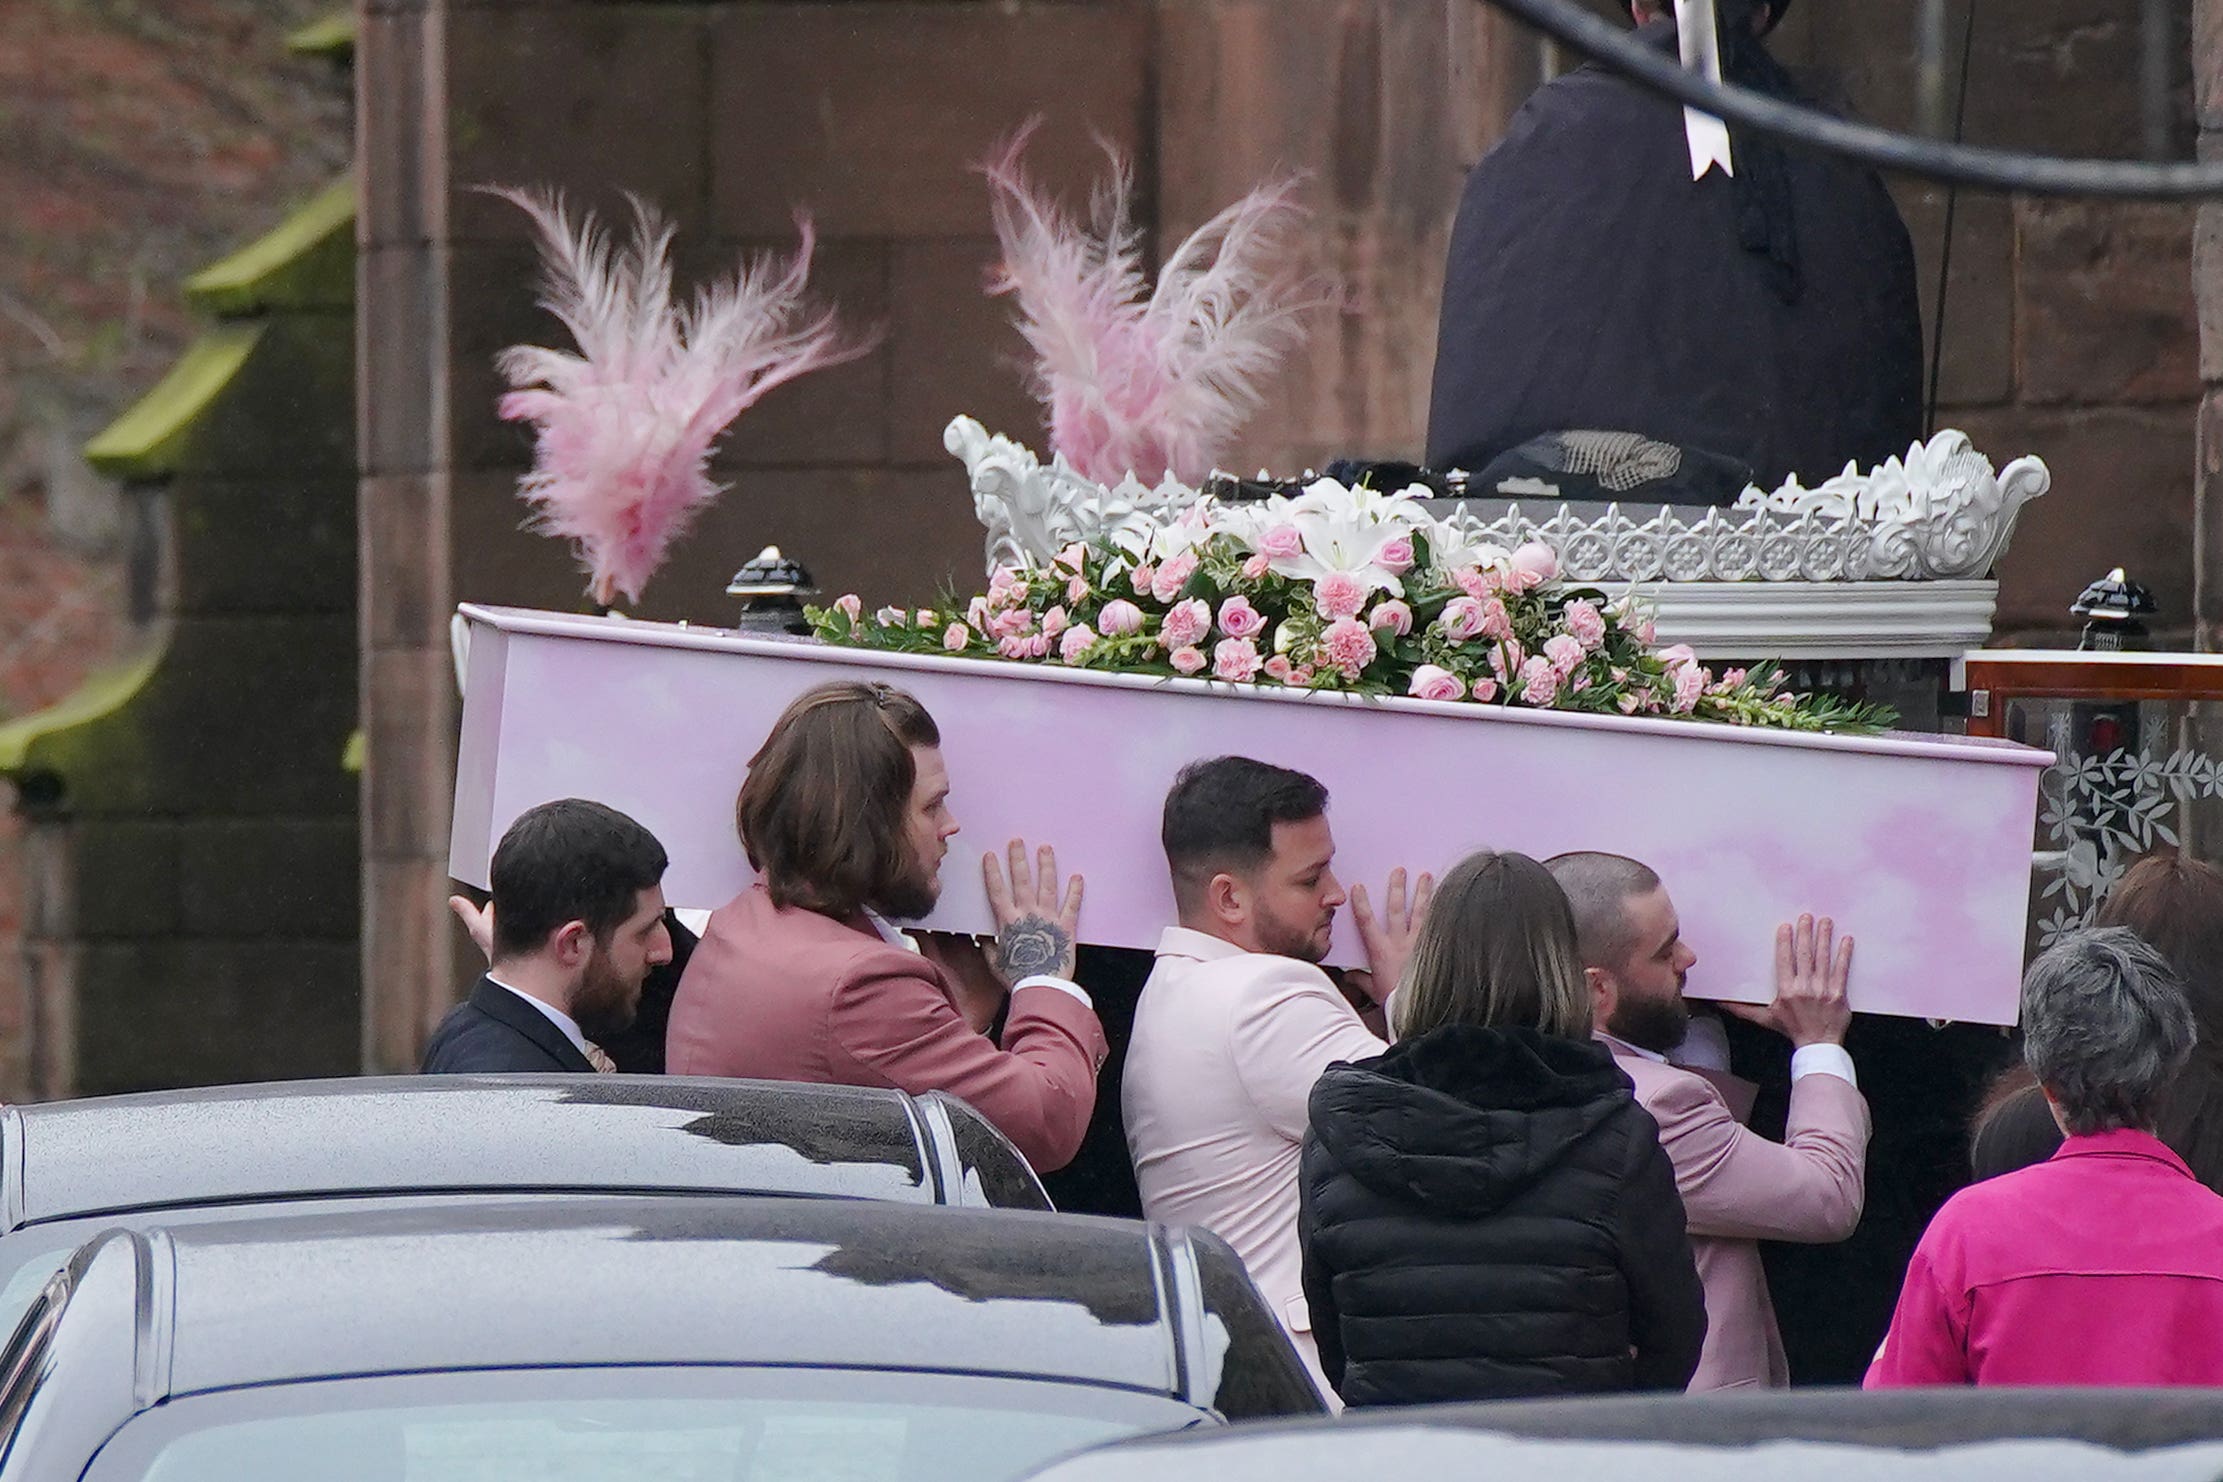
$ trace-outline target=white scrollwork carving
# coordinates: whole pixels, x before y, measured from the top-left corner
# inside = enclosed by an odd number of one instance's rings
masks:
[[[1590,519],[1560,507],[1538,520],[1535,505],[1514,505],[1487,522],[1460,508],[1449,521],[1473,541],[1510,548],[1534,539],[1556,549],[1567,577],[1582,582],[1911,581],[1983,578],[2003,555],[2022,505],[2048,491],[2051,475],[2039,458],[2019,457],[1999,473],[1962,432],[1948,430],[1865,473],[1853,467],[1810,490],[1793,480],[1771,493],[1748,488],[1735,508],[1696,515],[1666,507],[1609,507]],[[1075,473],[1060,457],[1045,465],[1029,449],[962,416],[949,423],[944,445],[968,467],[976,513],[986,530],[988,563],[1044,564],[1069,542],[1104,537],[1139,550],[1201,495],[1169,479],[1153,489],[1131,479],[1109,488]]]

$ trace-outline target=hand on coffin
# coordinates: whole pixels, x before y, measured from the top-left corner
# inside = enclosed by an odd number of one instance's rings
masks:
[[[1007,986],[995,973],[978,939],[957,933],[915,931],[910,934],[922,956],[941,971],[955,1007],[974,1031],[984,1033],[991,1026],[1008,996]]]
[[[1418,874],[1408,903],[1406,871],[1401,867],[1392,870],[1385,887],[1383,913],[1377,918],[1364,885],[1353,883],[1349,892],[1351,910],[1369,966],[1366,970],[1346,971],[1345,980],[1360,989],[1374,1003],[1382,1006],[1397,988],[1413,948],[1413,942],[1432,899],[1435,881],[1429,873]]]
[[[491,900],[483,906],[475,905],[464,896],[453,895],[448,898],[448,906],[467,932],[471,940],[491,965],[492,959],[494,920]]]
[[[988,960],[996,976],[1010,989],[1029,976],[1043,975],[1072,980],[1077,962],[1076,930],[1083,892],[1083,877],[1074,874],[1060,895],[1054,851],[1048,844],[1040,847],[1031,873],[1024,841],[1014,838],[1008,845],[1009,878],[993,853],[983,857],[984,882],[997,932]]]
[[[1851,1017],[1847,989],[1855,939],[1848,935],[1833,941],[1834,925],[1831,918],[1802,915],[1795,925],[1787,922],[1778,928],[1776,943],[1776,998],[1766,1007],[1723,1002],[1719,1007],[1747,1021],[1778,1030],[1797,1047],[1823,1043],[1842,1045]]]

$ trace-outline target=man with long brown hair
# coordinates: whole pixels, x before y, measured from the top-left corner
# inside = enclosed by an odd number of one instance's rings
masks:
[[[939,869],[957,829],[937,726],[913,697],[886,684],[842,682],[809,690],[786,709],[751,762],[736,805],[738,831],[759,882],[712,915],[673,1001],[667,1050],[669,1072],[948,1091],[975,1105],[1042,1172],[1070,1162],[1088,1126],[1107,1044],[1091,1000],[1073,980],[1082,881],[1076,874],[1061,894],[1053,851],[1044,846],[1032,863],[1021,840],[1010,841],[1007,870],[992,852],[982,866],[998,932],[988,953],[960,940],[918,950],[888,923],[928,915],[940,895]],[[1000,1043],[983,1033],[1009,1002]]]

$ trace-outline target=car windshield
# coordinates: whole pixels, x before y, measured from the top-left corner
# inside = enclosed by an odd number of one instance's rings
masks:
[[[1172,1399],[1070,1384],[941,1374],[727,1368],[630,1368],[475,1372],[296,1383],[184,1397],[143,1414],[122,1429],[85,1474],[86,1482],[356,1482],[818,1482],[1003,1482],[1065,1453],[1107,1439],[1194,1424],[1209,1417]]]

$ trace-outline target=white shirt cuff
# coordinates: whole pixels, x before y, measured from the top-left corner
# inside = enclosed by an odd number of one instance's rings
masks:
[[[1033,986],[1040,986],[1053,988],[1070,995],[1093,1013],[1093,1001],[1090,995],[1076,983],[1052,975],[1038,974],[1022,978],[1012,989],[1013,994]]]
[[[1857,1087],[1857,1079],[1852,1058],[1840,1044],[1818,1043],[1797,1048],[1792,1056],[1791,1077],[1794,1083],[1808,1074],[1827,1074],[1836,1076]]]

